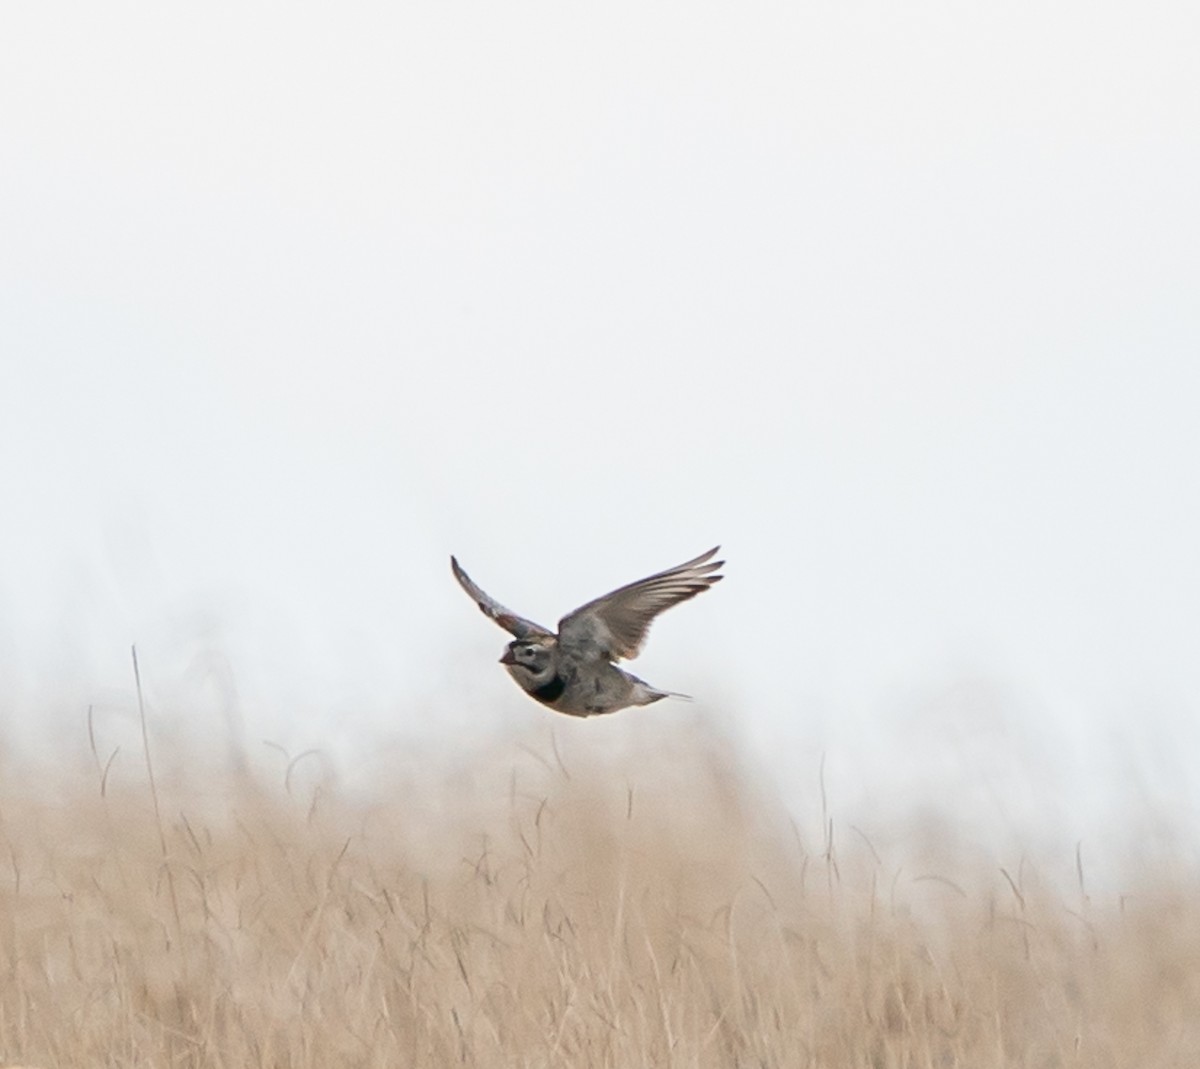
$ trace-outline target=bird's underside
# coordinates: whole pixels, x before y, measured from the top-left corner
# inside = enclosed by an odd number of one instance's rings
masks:
[[[557,712],[578,717],[601,715],[632,706],[644,706],[671,696],[682,698],[686,696],[674,692],[657,690],[631,674],[608,662],[600,666],[576,665],[560,662],[550,680],[527,692],[538,701]]]

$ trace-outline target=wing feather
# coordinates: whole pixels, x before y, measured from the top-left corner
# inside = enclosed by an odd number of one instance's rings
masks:
[[[576,609],[559,622],[559,646],[575,648],[581,652],[595,651],[612,660],[635,658],[644,644],[651,623],[658,614],[706,590],[724,576],[715,574],[725,561],[711,561],[721,547],[716,547],[685,563],[619,588]]]
[[[451,555],[451,562],[453,573],[461,586],[474,601],[484,614],[517,638],[527,638],[535,634],[552,635],[547,629],[514,613],[500,604],[483,591],[460,566],[455,557]]]

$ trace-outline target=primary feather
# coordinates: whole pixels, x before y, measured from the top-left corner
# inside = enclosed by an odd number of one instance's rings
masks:
[[[641,650],[653,619],[662,612],[705,591],[723,577],[715,574],[725,561],[710,561],[719,550],[719,546],[685,563],[619,588],[576,609],[559,622],[559,642],[565,646],[593,645],[610,660],[634,659]]]
[[[452,570],[461,586],[476,603],[483,613],[517,638],[526,638],[532,635],[542,635],[549,636],[554,634],[546,628],[522,617],[503,606],[488,595],[477,585],[461,567],[454,556],[451,556]]]

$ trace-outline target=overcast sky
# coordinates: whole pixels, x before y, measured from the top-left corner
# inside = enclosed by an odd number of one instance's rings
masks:
[[[702,700],[556,730],[627,731],[627,717],[710,718],[787,777],[813,778],[822,755],[845,789],[952,790],[992,774],[1060,783],[1066,821],[1130,776],[1179,813],[1200,813],[1189,760],[1200,740],[1200,15],[1187,3],[915,3],[682,4],[6,5],[0,24],[0,713],[15,735],[81,736],[88,703],[117,718],[130,708],[129,644],[138,643],[160,717],[206,717],[235,705],[249,736],[348,753],[383,735],[467,738],[475,725],[543,718],[495,664],[505,639],[451,583],[451,551],[494,596],[547,624],[584,599],[723,543],[728,581],[659,621],[637,673]]]

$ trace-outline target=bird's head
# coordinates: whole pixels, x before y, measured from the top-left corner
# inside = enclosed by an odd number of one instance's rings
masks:
[[[552,636],[536,636],[516,639],[507,646],[500,661],[519,684],[527,690],[534,689],[547,683],[554,677],[556,670],[555,641]]]

